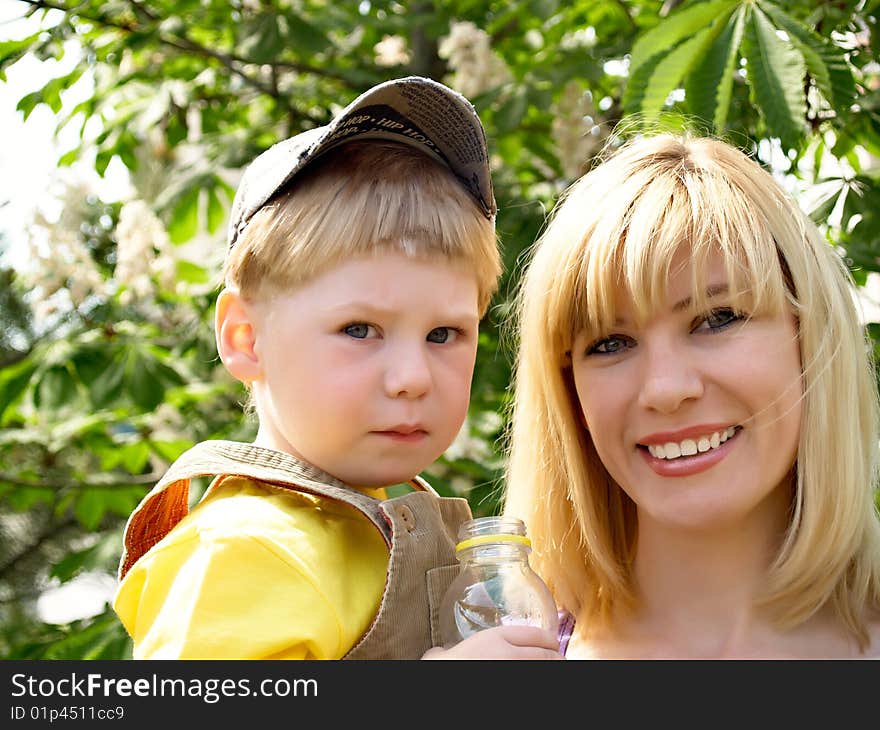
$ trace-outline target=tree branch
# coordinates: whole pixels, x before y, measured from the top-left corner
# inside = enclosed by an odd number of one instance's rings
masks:
[[[633,30],[637,30],[638,27],[631,15],[630,10],[626,3],[622,0],[611,0],[612,4],[616,6],[622,13]]]
[[[139,475],[133,475],[123,478],[117,474],[111,474],[103,477],[99,476],[87,482],[83,481],[63,483],[57,483],[35,482],[2,472],[0,472],[0,482],[28,488],[50,488],[56,491],[80,491],[90,489],[105,489],[129,486],[150,485],[158,482],[162,474],[154,473]]]
[[[4,579],[15,567],[20,562],[42,546],[44,544],[69,528],[75,526],[77,523],[75,519],[71,517],[62,522],[51,525],[48,530],[37,536],[37,538],[27,545],[1,567],[0,568],[0,580]]]
[[[232,54],[222,53],[202,45],[180,32],[166,34],[157,29],[153,33],[159,43],[181,51],[212,59],[256,90],[292,108],[287,98],[276,89],[255,76],[246,73],[239,65],[258,65],[248,59]],[[79,18],[127,33],[141,32],[145,29],[139,25],[110,18],[102,14],[90,15],[76,8],[47,0],[19,0],[37,9],[53,9],[68,13],[75,13]],[[332,79],[352,88],[350,81],[325,69],[288,62],[270,62],[264,65],[305,73]],[[163,19],[136,0],[128,0],[134,11],[146,21],[158,25]],[[300,112],[301,116],[318,124],[326,121],[305,115]]]

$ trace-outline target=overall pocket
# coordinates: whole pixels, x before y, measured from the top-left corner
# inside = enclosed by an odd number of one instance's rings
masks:
[[[461,568],[459,562],[451,565],[437,567],[428,570],[426,575],[428,600],[430,612],[430,622],[432,646],[440,646],[440,605],[446,591],[455,578],[459,575]]]

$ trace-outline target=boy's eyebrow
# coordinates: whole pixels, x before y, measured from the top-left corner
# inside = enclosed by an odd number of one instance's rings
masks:
[[[398,314],[399,309],[391,307],[385,307],[373,301],[369,301],[349,300],[328,308],[329,312],[356,310],[359,313],[363,312],[372,315],[382,315],[386,316]],[[440,317],[458,320],[480,320],[474,309],[467,309],[455,310],[451,309],[438,313]]]

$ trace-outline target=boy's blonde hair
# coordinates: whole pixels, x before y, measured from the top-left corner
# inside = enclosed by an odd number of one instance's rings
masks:
[[[737,149],[717,140],[665,134],[631,141],[567,190],[535,248],[518,296],[519,338],[505,512],[525,519],[532,539],[535,566],[550,585],[558,601],[587,626],[603,625],[616,610],[634,605],[632,561],[637,533],[635,505],[605,470],[581,421],[567,357],[576,332],[603,331],[614,319],[614,294],[621,289],[631,292],[640,317],[663,303],[672,255],[683,243],[692,249],[691,270],[695,299],[704,298],[705,266],[710,254],[722,253],[736,307],[753,312],[791,311],[796,315],[803,375],[803,410],[789,526],[768,576],[763,600],[784,627],[797,625],[827,603],[863,648],[869,643],[865,617],[880,607],[880,528],[873,499],[877,485],[878,403],[871,349],[856,312],[853,282],[840,256],[765,170]]]
[[[460,263],[475,274],[478,284],[480,314],[484,314],[497,287],[501,264],[493,219],[488,219],[473,198],[447,166],[406,144],[372,140],[351,142],[335,148],[315,160],[253,216],[237,243],[228,251],[223,274],[227,285],[235,286],[248,299],[300,285],[335,264],[355,256],[369,255],[384,251],[398,251],[414,257]]]

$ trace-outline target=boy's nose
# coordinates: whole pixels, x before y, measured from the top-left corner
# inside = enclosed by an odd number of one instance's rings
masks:
[[[641,380],[642,384],[639,394],[639,405],[644,408],[666,414],[673,413],[687,401],[700,398],[704,391],[704,383],[699,371],[686,353],[675,347],[653,347],[647,346],[643,348],[644,365]]]
[[[385,387],[387,395],[391,397],[419,398],[430,390],[432,378],[427,356],[422,345],[396,348],[395,353],[389,353],[391,358],[385,373]]]

